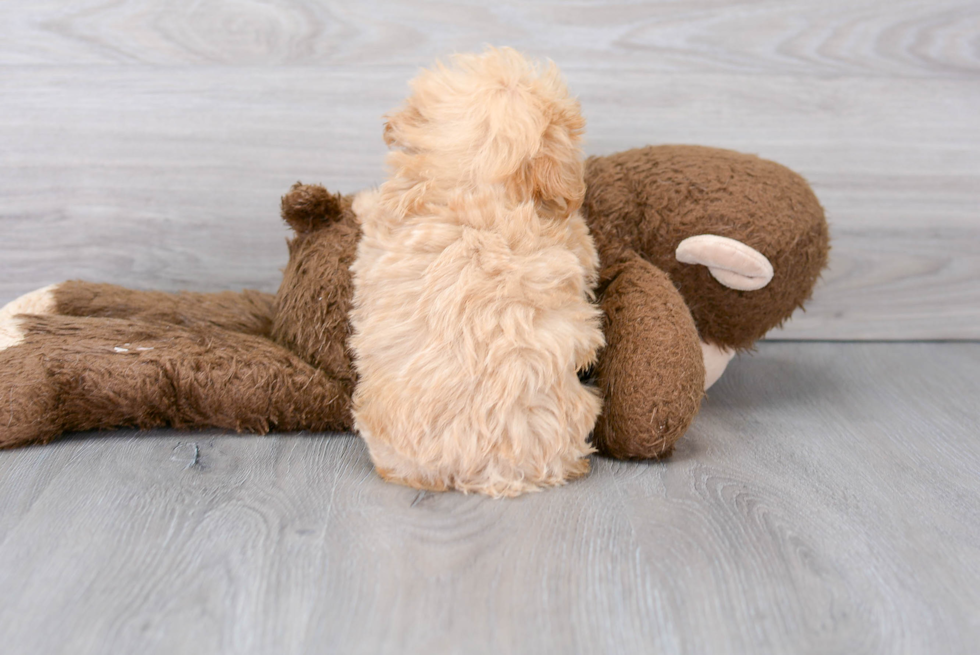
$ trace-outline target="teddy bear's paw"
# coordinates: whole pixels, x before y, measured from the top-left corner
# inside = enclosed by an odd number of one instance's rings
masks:
[[[0,351],[23,342],[24,335],[19,323],[18,315],[25,314],[45,315],[54,313],[56,309],[56,303],[54,292],[59,285],[53,284],[23,295],[10,302],[0,309]]]
[[[764,288],[772,279],[774,272],[771,262],[762,253],[739,241],[722,236],[706,234],[685,238],[678,246],[675,253],[676,259],[683,263],[707,266],[713,277],[724,286],[737,290],[748,291]]]
[[[52,440],[60,432],[56,390],[45,368],[46,353],[28,338],[34,333],[31,317],[55,313],[57,304],[53,293],[59,285],[51,285],[19,297],[0,309],[0,418],[0,448],[14,447]]]
[[[8,347],[0,347],[0,418],[0,448],[18,447],[32,443],[49,441],[59,433],[58,424],[57,393],[44,367],[44,354],[29,342],[24,343],[23,328],[16,326],[19,340]],[[4,328],[10,324],[5,322],[0,328],[0,339],[7,335]]]
[[[735,351],[724,347],[702,341],[701,344],[702,353],[704,358],[705,376],[705,390],[711,387],[723,374],[728,364],[735,355]]]
[[[20,344],[24,338],[24,334],[19,324],[19,320],[13,315],[7,315],[0,313],[0,352],[6,349]]]

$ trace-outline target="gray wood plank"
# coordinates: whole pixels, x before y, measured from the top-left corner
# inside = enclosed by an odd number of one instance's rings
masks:
[[[0,64],[309,65],[422,65],[449,52],[479,49],[487,42],[511,45],[577,68],[693,73],[751,73],[775,75],[860,75],[975,78],[980,74],[980,55],[973,44],[980,27],[980,11],[975,3],[958,0],[863,0],[787,1],[707,0],[627,2],[536,0],[503,0],[489,4],[475,0],[423,3],[406,0],[363,0],[351,3],[303,0],[203,3],[127,0],[112,3],[84,0],[80,2],[35,1],[24,7],[9,2],[0,7]]]
[[[765,653],[806,652],[889,653],[972,653],[980,638],[980,408],[980,344],[762,344],[757,354],[735,360],[672,459],[655,464],[595,460],[592,475],[563,488],[504,502],[454,493],[426,494],[384,483],[373,472],[361,441],[346,435],[277,435],[266,437],[165,431],[88,434],[37,448],[0,452],[0,636],[6,653],[562,652]]]
[[[55,280],[82,278],[146,288],[202,290],[251,287],[274,292],[285,257],[285,229],[277,217],[278,197],[297,179],[322,182],[337,190],[352,191],[383,179],[380,114],[399,103],[412,66],[370,68],[351,65],[320,68],[143,67],[97,66],[0,67],[0,86],[18,90],[0,99],[0,303]],[[590,122],[587,152],[601,154],[649,143],[684,142],[735,148],[782,161],[808,177],[828,210],[834,244],[830,269],[809,308],[773,337],[819,339],[980,339],[980,124],[974,114],[980,103],[980,83],[961,79],[900,77],[798,77],[765,75],[668,74],[651,71],[602,72],[573,68],[566,72]]]

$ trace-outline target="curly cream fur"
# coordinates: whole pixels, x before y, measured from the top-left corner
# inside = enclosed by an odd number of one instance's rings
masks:
[[[585,123],[553,64],[541,70],[510,49],[490,50],[482,55],[457,56],[450,66],[422,72],[412,83],[413,93],[401,110],[389,116],[384,138],[394,149],[389,155],[391,178],[377,190],[360,194],[353,206],[363,227],[354,272],[351,347],[360,380],[353,398],[355,426],[365,439],[378,472],[386,479],[424,489],[473,491],[496,496],[510,496],[562,483],[588,472],[589,436],[601,405],[595,390],[580,384],[576,371],[593,363],[603,342],[598,308],[591,302],[598,264],[594,245],[578,209],[584,196],[583,165],[578,144]]]

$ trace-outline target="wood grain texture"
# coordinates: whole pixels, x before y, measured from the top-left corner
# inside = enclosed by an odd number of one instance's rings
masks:
[[[274,292],[285,257],[284,230],[275,215],[278,198],[294,180],[317,181],[347,193],[382,179],[381,114],[398,103],[415,68],[449,52],[479,49],[485,43],[510,44],[560,63],[589,118],[588,153],[601,154],[649,143],[695,143],[751,151],[787,164],[809,178],[828,211],[834,245],[830,268],[810,307],[771,338],[840,339],[980,339],[980,122],[975,119],[980,100],[980,7],[972,2],[909,0],[848,2],[698,0],[675,2],[328,2],[293,0],[199,2],[146,0],[0,3],[0,304],[46,283],[79,277],[145,288],[206,290],[251,287]]]
[[[383,179],[382,113],[399,102],[413,69],[350,66],[274,68],[101,66],[0,66],[0,87],[17,90],[0,99],[0,303],[51,282],[75,277],[142,288],[209,290],[249,287],[275,292],[285,258],[286,229],[277,216],[278,197],[298,178],[348,193]],[[980,83],[958,79],[827,77],[710,74],[690,75],[627,71],[616,74],[574,68],[566,72],[590,122],[587,152],[601,154],[649,143],[697,143],[750,151],[785,163],[809,178],[828,211],[834,248],[830,268],[806,314],[800,314],[774,338],[853,339],[980,339],[980,123],[974,116],[980,101]]]
[[[555,59],[567,67],[607,70],[633,69],[647,72],[788,74],[795,75],[862,75],[975,78],[980,72],[976,39],[980,31],[980,6],[966,0],[881,0],[809,2],[805,0],[576,1],[532,0],[417,2],[410,0],[342,2],[299,0],[224,0],[216,2],[141,0],[84,0],[80,2],[35,1],[26,7],[8,3],[0,7],[0,64],[309,65],[422,65],[449,52],[479,49],[486,42],[506,44]]]
[[[346,435],[281,435],[262,438],[217,433],[121,432],[81,435],[46,447],[0,452],[0,633],[5,653],[483,653],[972,653],[980,639],[980,409],[980,344],[767,344],[733,362],[672,459],[655,464],[595,459],[592,475],[563,488],[504,502],[457,494],[424,494],[384,483],[373,473],[363,443]]]

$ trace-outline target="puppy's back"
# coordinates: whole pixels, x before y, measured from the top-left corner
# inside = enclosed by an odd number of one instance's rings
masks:
[[[360,195],[353,206],[363,228],[353,271],[355,286],[351,344],[360,380],[354,396],[355,425],[366,440],[379,473],[388,479],[421,488],[477,491],[494,495],[512,495],[560,483],[588,472],[588,437],[601,405],[595,392],[579,383],[577,371],[592,362],[602,342],[598,310],[590,301],[596,266],[595,250],[579,212],[551,211],[554,206],[576,207],[574,196],[548,202],[530,188],[515,200],[514,183],[508,177],[461,185],[455,179],[447,186],[439,176],[413,183],[414,167],[403,167],[379,190]],[[411,148],[410,157],[429,157],[425,149]],[[518,154],[515,175],[530,157]]]

